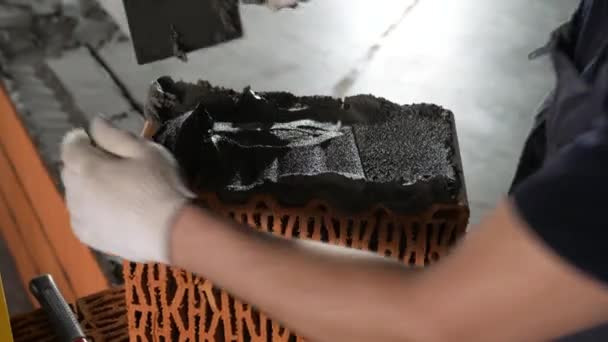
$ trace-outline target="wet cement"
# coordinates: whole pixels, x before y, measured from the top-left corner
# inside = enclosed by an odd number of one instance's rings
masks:
[[[174,82],[168,77],[156,82],[146,108],[154,108],[153,118],[160,118],[163,126],[154,138],[174,153],[192,187],[198,191],[211,191],[228,201],[244,201],[256,194],[269,194],[285,205],[300,206],[313,199],[321,199],[342,210],[358,211],[381,205],[400,212],[418,212],[435,203],[454,203],[464,200],[464,186],[452,113],[436,105],[424,104],[403,106],[369,95],[349,96],[343,101],[323,96],[298,97],[284,92],[256,93],[247,87],[242,93],[212,86],[204,81],[193,84]]]

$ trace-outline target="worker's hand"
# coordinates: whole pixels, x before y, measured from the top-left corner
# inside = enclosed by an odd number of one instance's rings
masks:
[[[172,221],[178,212],[194,195],[186,188],[179,175],[178,165],[170,153],[159,145],[114,127],[104,119],[96,118],[91,123],[90,136],[82,129],[74,130],[66,135],[63,142],[61,154],[64,165],[62,172],[67,204],[71,217],[72,228],[81,241],[98,250],[138,262],[169,262],[168,242]],[[93,146],[92,139],[97,146]]]

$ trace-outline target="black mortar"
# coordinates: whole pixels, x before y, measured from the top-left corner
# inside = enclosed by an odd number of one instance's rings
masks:
[[[435,105],[421,104],[403,106],[369,95],[360,95],[346,98],[343,102],[334,98],[317,96],[299,97],[283,92],[256,93],[247,88],[241,93],[211,86],[207,81],[194,84],[168,81],[163,77],[164,90],[177,99],[170,107],[160,108],[162,125],[154,139],[174,153],[191,187],[197,191],[217,193],[225,202],[243,202],[257,194],[269,194],[285,206],[301,206],[313,199],[323,200],[335,208],[349,212],[364,210],[379,204],[402,213],[420,212],[435,203],[453,204],[465,201],[462,173],[452,112]]]

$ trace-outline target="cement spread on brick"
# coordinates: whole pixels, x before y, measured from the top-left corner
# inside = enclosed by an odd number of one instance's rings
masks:
[[[452,113],[436,105],[423,104],[403,106],[369,95],[362,95],[346,98],[344,102],[328,97],[296,97],[291,94],[280,92],[258,94],[246,88],[243,93],[213,87],[205,82],[188,84],[163,78],[159,83],[165,91],[151,92],[152,96],[167,97],[166,92],[171,93],[174,100],[161,107],[148,104],[146,108],[155,107],[153,117],[160,118],[163,124],[155,139],[174,153],[192,187],[198,191],[215,191],[223,200],[241,202],[257,194],[269,194],[285,205],[299,206],[313,199],[325,200],[335,207],[348,211],[364,209],[376,205],[403,212],[417,212],[435,203],[455,203],[462,192],[460,161],[455,150],[455,132]]]

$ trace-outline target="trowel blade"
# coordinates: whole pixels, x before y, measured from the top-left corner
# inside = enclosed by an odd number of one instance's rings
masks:
[[[199,49],[216,45],[242,36],[242,28],[238,4],[238,0],[123,0],[138,64],[144,64],[172,57],[186,58],[186,54]]]

